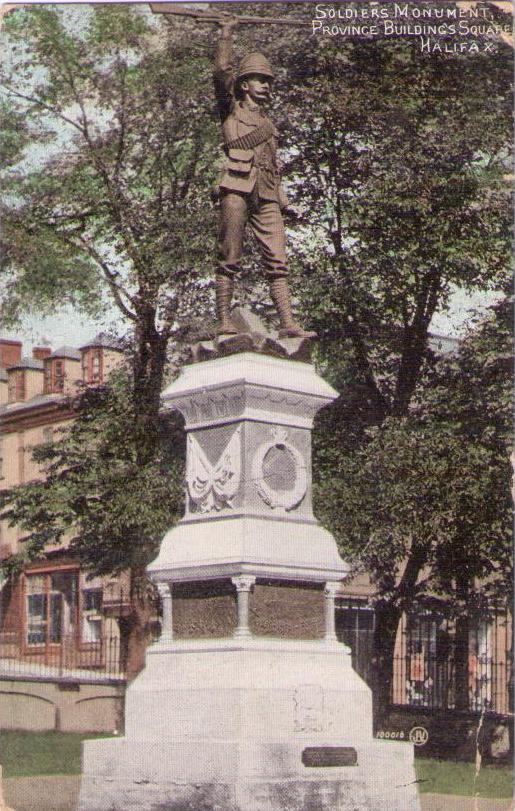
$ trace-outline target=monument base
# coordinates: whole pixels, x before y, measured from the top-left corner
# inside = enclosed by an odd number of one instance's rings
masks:
[[[103,781],[88,785],[92,803],[86,807],[92,811],[367,811],[411,811],[419,808],[415,787],[409,791],[412,797],[408,798],[408,788],[388,785],[391,778],[403,777],[399,768],[393,774],[390,765],[390,758],[398,758],[399,752],[390,751],[387,757],[366,763],[365,767],[373,773],[355,775],[352,780],[345,777],[304,777],[297,779],[266,780],[225,783],[182,784],[170,781],[157,783],[129,784],[125,781]]]
[[[187,366],[163,393],[164,406],[182,411],[187,432],[186,509],[184,518],[164,536],[158,557],[147,568],[162,597],[162,638],[148,649],[146,667],[127,689],[125,738],[85,742],[79,811],[419,811],[412,745],[373,739],[371,691],[352,668],[349,649],[336,641],[334,604],[338,585],[350,568],[339,556],[335,538],[317,523],[312,510],[311,431],[315,414],[338,395],[308,363],[244,351]]]
[[[84,742],[83,782],[78,811],[302,811],[419,811],[413,763],[412,745],[372,739],[372,711],[370,690],[352,669],[350,656],[343,645],[328,640],[310,641],[251,637],[157,643],[148,652],[146,668],[127,690],[125,738]]]

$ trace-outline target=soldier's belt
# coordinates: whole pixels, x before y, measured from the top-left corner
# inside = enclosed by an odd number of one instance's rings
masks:
[[[258,127],[247,134],[225,144],[225,149],[237,149],[248,150],[253,149],[266,141],[275,134],[276,131],[274,126],[270,121],[266,121],[262,126]]]

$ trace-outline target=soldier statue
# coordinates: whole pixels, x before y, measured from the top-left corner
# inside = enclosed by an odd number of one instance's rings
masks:
[[[270,283],[270,291],[280,319],[279,337],[314,337],[315,333],[307,332],[295,322],[292,315],[285,244],[285,231],[282,213],[293,214],[296,210],[290,206],[281,185],[276,153],[278,132],[272,122],[262,113],[262,105],[269,100],[274,79],[274,75],[266,56],[256,52],[245,56],[236,71],[233,67],[232,32],[237,21],[231,20],[223,23],[216,48],[214,72],[213,76],[217,103],[222,125],[224,148],[227,159],[217,190],[220,208],[220,224],[218,254],[219,262],[216,278],[217,333],[221,335],[238,333],[230,314],[235,277],[240,267],[245,227],[248,222],[258,242],[265,274]]]

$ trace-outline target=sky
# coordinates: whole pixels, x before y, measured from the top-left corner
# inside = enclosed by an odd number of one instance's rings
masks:
[[[79,346],[87,341],[100,331],[107,330],[124,334],[126,327],[114,311],[108,309],[100,320],[95,321],[69,308],[47,317],[35,314],[25,316],[19,328],[15,330],[5,331],[0,328],[0,338],[16,338],[23,341],[25,353],[29,354],[34,345],[46,344],[56,348],[63,345]],[[486,307],[495,300],[496,296],[492,293],[476,293],[472,295],[462,290],[456,290],[452,296],[449,308],[444,312],[436,313],[430,328],[433,333],[458,337],[463,333],[473,311]],[[69,6],[70,21],[74,27],[84,19],[83,8],[81,13],[75,8]],[[38,156],[31,153],[30,159],[33,163]]]
[[[33,346],[48,345],[55,349],[63,345],[79,347],[101,331],[114,331],[121,335],[125,332],[126,327],[113,311],[107,311],[101,319],[95,321],[69,308],[46,317],[36,315],[26,316],[18,330],[4,331],[0,330],[0,338],[14,338],[23,341],[23,354],[30,354]],[[496,300],[497,296],[493,293],[478,293],[471,295],[463,291],[456,291],[452,297],[449,311],[436,314],[431,325],[431,333],[459,337],[465,330],[474,310],[483,309]]]
[[[5,330],[0,330],[0,338],[9,338],[23,341],[23,354],[30,354],[34,346],[46,345],[56,349],[64,345],[78,347],[84,344],[98,333],[104,331],[115,332],[121,335],[126,331],[126,327],[114,313],[107,313],[102,319],[94,320],[75,311],[71,308],[66,308],[50,316],[43,316],[33,315],[24,317],[19,329]]]

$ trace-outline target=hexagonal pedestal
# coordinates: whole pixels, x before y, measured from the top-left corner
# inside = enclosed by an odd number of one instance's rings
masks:
[[[419,811],[413,767],[413,750],[410,745],[372,739],[371,691],[351,668],[350,657],[339,643],[252,638],[185,642],[154,646],[149,653],[147,667],[127,691],[126,738],[85,742],[81,811],[240,811]],[[349,765],[323,765],[336,762],[342,749],[351,754]],[[306,751],[315,752],[315,765],[308,765]]]
[[[244,352],[190,365],[164,393],[164,402],[184,414],[187,434],[186,515],[163,539],[160,552],[148,571],[159,587],[163,603],[163,635],[148,652],[146,668],[127,689],[125,738],[85,742],[80,811],[329,811],[419,811],[411,745],[373,740],[371,691],[352,669],[349,651],[336,641],[334,629],[334,594],[349,568],[339,555],[333,536],[316,522],[311,505],[311,430],[315,413],[337,396],[308,363]],[[286,591],[298,588],[313,615],[304,628],[287,628],[299,599],[287,602]],[[175,637],[207,632],[209,624],[219,635],[209,639]],[[178,593],[180,619],[173,620],[174,587]],[[277,634],[275,638],[250,634],[252,629]],[[219,613],[210,623],[209,606]],[[315,639],[290,638],[306,635],[306,627]]]

